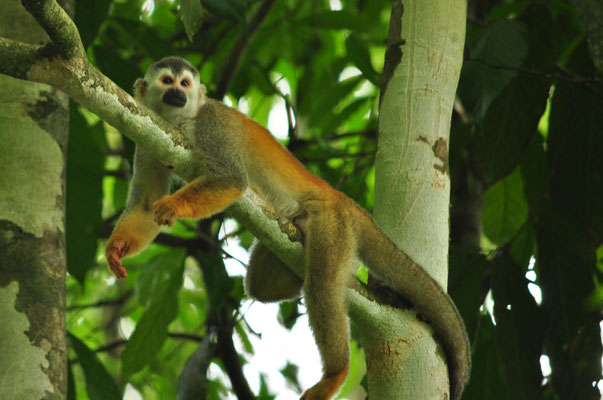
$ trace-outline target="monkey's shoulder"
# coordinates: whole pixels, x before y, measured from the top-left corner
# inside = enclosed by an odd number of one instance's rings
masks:
[[[231,115],[233,110],[219,102],[207,98],[204,104],[200,106],[195,117],[188,120],[181,126],[182,132],[193,144],[196,161],[207,171],[215,171],[241,170],[243,157],[242,152],[242,133],[238,121]]]
[[[227,106],[222,103],[212,99],[206,99],[204,103],[199,108],[195,118],[187,123],[183,128],[194,132],[198,135],[206,137],[218,136],[221,137],[227,136],[233,139],[240,131],[241,125],[238,116],[239,112]]]

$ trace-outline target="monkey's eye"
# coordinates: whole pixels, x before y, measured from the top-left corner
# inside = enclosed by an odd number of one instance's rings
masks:
[[[172,78],[168,76],[167,76],[163,78],[162,79],[162,83],[167,84],[172,84],[174,82]]]
[[[186,87],[190,86],[190,84],[189,80],[185,79],[181,81],[181,85],[184,87]]]

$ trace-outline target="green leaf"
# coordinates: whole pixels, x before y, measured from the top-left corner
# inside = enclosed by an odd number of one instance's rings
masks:
[[[158,34],[148,25],[139,20],[133,20],[114,15],[108,22],[113,34],[123,40],[127,41],[129,45],[141,50],[144,55],[148,56],[151,60],[156,61],[166,56],[173,54],[173,47],[166,39]],[[129,84],[132,86],[133,82]]]
[[[559,399],[600,399],[599,389],[591,384],[601,379],[601,362],[602,350],[600,325],[601,319],[600,310],[592,310],[587,305],[588,298],[596,289],[594,277],[596,273],[596,260],[594,251],[589,252],[585,251],[584,232],[575,228],[567,216],[554,209],[550,203],[539,217],[537,228],[537,263],[538,283],[542,290],[542,305],[545,317],[545,348],[550,360],[552,371],[551,380]]]
[[[523,1],[525,2],[502,3],[493,6],[486,18],[486,21],[490,21],[505,20],[515,18],[520,15],[528,8],[533,5],[533,1]]]
[[[324,28],[333,29],[343,29],[358,33],[370,31],[371,27],[369,23],[363,15],[362,15],[345,10],[338,10],[336,11],[323,11],[315,13],[312,17],[300,22]]]
[[[202,8],[200,0],[181,0],[181,8],[179,14],[179,16],[183,23],[185,28],[186,33],[190,41],[192,42],[193,38],[197,31],[201,28],[202,22]]]
[[[578,14],[574,6],[575,2],[568,3],[560,0],[550,1],[549,6],[554,27],[550,34],[551,45],[546,51],[551,52],[551,46],[555,50],[553,54],[558,55],[558,59],[553,60],[560,65],[565,65],[568,59],[576,48],[581,44],[584,38],[584,28],[579,19]]]
[[[68,383],[67,388],[67,400],[77,400],[76,395],[76,385],[73,374],[72,364],[68,359],[67,376]]]
[[[600,153],[603,148],[603,101],[598,93],[586,87],[567,82],[557,82],[552,100],[549,122],[548,148],[550,168],[552,172],[550,189],[554,204],[561,213],[574,221],[576,230],[581,234],[586,245],[592,248],[598,246],[603,240],[603,158]],[[570,59],[568,67],[581,76],[595,76],[595,71],[587,51],[584,41]]]
[[[603,3],[599,1],[587,0],[578,0],[571,3],[575,6],[586,32],[591,57],[595,66],[599,69],[599,73],[603,73],[603,30],[601,26],[601,19],[603,16]]]
[[[550,182],[548,166],[544,143],[541,135],[534,135],[528,146],[520,165],[522,175],[524,182],[524,190],[526,199],[531,208],[537,207],[548,189],[548,183]]]
[[[279,303],[279,309],[278,320],[281,325],[290,330],[295,324],[297,320],[301,315],[298,308],[298,303],[295,301],[287,301]]]
[[[535,400],[542,399],[541,384],[543,378],[541,372],[539,360],[543,349],[543,328],[540,311],[534,299],[528,290],[528,281],[525,277],[522,267],[513,261],[509,255],[503,255],[494,260],[492,269],[494,273],[492,287],[494,303],[494,313],[497,325],[496,333],[499,351],[503,362],[505,382],[511,398],[521,400]]]
[[[84,2],[83,1],[75,2],[76,7],[74,21],[78,29],[84,47],[87,48],[94,40],[98,34],[101,26],[107,18],[111,6],[113,2],[112,0],[89,0]]]
[[[292,385],[296,391],[302,392],[303,390],[299,382],[298,377],[299,368],[297,365],[287,362],[285,367],[279,371],[283,376],[286,380],[288,384]]]
[[[181,32],[180,24],[178,20],[177,11],[178,6],[177,2],[167,1],[160,0],[162,1],[155,0],[153,12],[148,17],[144,19],[160,37],[167,38]],[[153,43],[147,43],[151,45]],[[173,48],[171,53],[172,55]]]
[[[206,253],[198,252],[196,255],[201,266],[205,283],[211,304],[213,308],[217,308],[221,306],[228,297],[234,286],[232,279],[227,274],[223,260],[220,255],[210,255]]]
[[[523,62],[528,52],[528,31],[522,22],[505,19],[486,28],[482,31],[479,39],[471,48],[471,60],[464,63],[459,85],[459,93],[466,105],[472,112],[477,120],[482,120],[491,102],[495,99],[518,73],[511,69],[520,66]]]
[[[549,91],[548,81],[542,78],[520,75],[515,78],[491,104],[482,122],[478,124],[477,135],[472,155],[483,180],[489,185],[511,172],[520,162],[537,130],[538,123],[545,109]]]
[[[341,111],[337,112],[331,113],[327,115],[322,125],[324,132],[334,132],[341,129],[342,125],[348,121],[359,110],[364,109],[361,107],[365,106],[364,111],[368,108],[371,101],[370,97],[366,97],[362,96],[354,99],[351,103],[344,107]]]
[[[450,265],[449,292],[464,320],[468,334],[473,343],[474,336],[477,329],[480,316],[479,310],[483,303],[482,285],[486,267],[486,258],[480,254],[474,254],[466,255],[451,251]]]
[[[245,21],[246,13],[246,0],[201,0],[201,2],[205,8],[213,14],[219,17],[236,21],[241,22],[241,23]]]
[[[370,53],[366,42],[357,35],[353,33],[347,37],[345,44],[346,44],[346,52],[355,65],[363,74],[363,76],[376,86],[379,87],[381,83],[381,79],[379,75],[375,70],[371,62]]]
[[[237,323],[234,328],[242,343],[244,351],[249,354],[253,354],[253,346],[247,334],[243,328],[241,323]]]
[[[113,181],[113,185],[112,189],[113,191],[112,202],[114,210],[120,210],[124,208],[127,203],[127,197],[129,186],[128,181],[120,178],[115,178]]]
[[[336,106],[347,96],[352,93],[362,80],[362,76],[355,76],[340,82],[335,86],[316,98],[313,105],[314,106],[308,122],[311,127],[322,127],[324,123],[329,120],[329,116]]]
[[[136,283],[136,290],[138,301],[141,305],[147,309],[151,306],[152,301],[154,301],[154,295],[160,291],[169,281],[173,275],[169,270],[177,267],[181,261],[183,249],[164,251],[158,254],[145,265],[140,274]]]
[[[508,386],[503,379],[502,361],[498,349],[498,345],[496,339],[496,327],[493,325],[489,315],[481,313],[475,338],[472,342],[472,364],[471,378],[463,394],[463,399],[507,400],[511,398],[508,394]]]
[[[297,108],[298,116],[306,117],[317,109],[317,101],[322,99],[326,95],[331,93],[343,82],[337,82],[335,78],[339,76],[343,70],[349,63],[348,57],[331,57],[326,60],[326,63],[317,60],[301,71],[301,76],[298,81],[298,88],[304,88],[304,90],[297,90],[296,94],[297,100]],[[317,99],[316,93],[320,94]]]
[[[87,271],[95,262],[98,234],[102,220],[102,182],[104,170],[104,161],[103,152],[106,147],[104,140],[104,128],[102,122],[90,127],[74,103],[70,101],[70,135],[67,152],[66,193],[66,237],[67,269],[79,282],[83,282]]]
[[[121,400],[122,396],[113,378],[107,371],[101,362],[97,358],[95,353],[91,350],[80,340],[68,331],[67,336],[70,344],[77,356],[79,363],[83,369],[86,380],[86,387],[88,396],[92,400]]]
[[[130,19],[131,20],[139,20],[141,17],[141,12],[143,5],[147,0],[131,0],[129,1],[112,1],[113,6],[111,12],[111,16],[117,15],[121,17]]]
[[[487,189],[484,198],[484,205],[482,215],[482,220],[484,232],[492,242],[500,245],[506,243],[512,239],[526,221],[528,208],[523,193],[523,182],[519,169],[515,169],[512,173]]]
[[[592,310],[588,304],[589,298],[596,290],[596,282],[600,273],[597,269],[596,251],[603,239],[603,164],[599,151],[603,146],[603,102],[598,94],[583,86],[561,80],[556,84],[551,106],[547,152],[550,172],[550,189],[542,203],[538,221],[536,225],[538,254],[537,261],[539,283],[543,293],[543,307],[545,311],[547,335],[545,341],[553,372],[551,380],[559,399],[600,399],[599,389],[591,383],[601,379],[601,356],[603,352],[600,336],[600,310]],[[594,76],[594,69],[584,41],[573,53],[566,67],[579,76]]]
[[[535,235],[531,224],[525,224],[519,233],[514,239],[510,249],[510,254],[515,262],[522,267],[523,271],[527,271],[531,260],[535,253]]]
[[[177,395],[179,400],[192,400],[205,399],[208,389],[207,370],[211,362],[213,353],[209,335],[206,335],[192,355],[188,359],[178,379]]]
[[[260,390],[258,396],[258,400],[274,400],[276,396],[270,394],[266,381],[265,377],[262,373],[260,376]]]
[[[94,55],[100,70],[124,90],[131,93],[135,81],[142,75],[137,66],[128,61],[123,59],[115,50],[107,46],[101,45],[93,47]]]
[[[169,324],[176,316],[178,309],[178,293],[182,285],[184,262],[186,254],[184,250],[178,249],[159,255],[152,263],[151,277],[147,277],[144,281],[150,284],[150,289],[144,295],[146,310],[138,322],[134,331],[128,341],[122,354],[122,376],[123,382],[127,382],[130,376],[147,365],[154,359],[161,348],[167,336],[167,328]]]
[[[520,73],[508,84],[496,98],[491,101],[482,120],[478,123],[472,156],[475,166],[485,183],[489,185],[508,174],[518,165],[525,153],[529,143],[536,134],[539,121],[545,111],[552,81],[546,76],[556,61],[554,48],[551,38],[556,28],[545,8],[535,8],[535,12],[526,14],[525,22],[528,28],[529,51],[522,65],[528,69],[542,71],[538,74]],[[504,60],[497,61],[503,66],[507,65]]]

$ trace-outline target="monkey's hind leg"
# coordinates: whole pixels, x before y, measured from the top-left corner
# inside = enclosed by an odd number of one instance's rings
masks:
[[[273,302],[294,299],[300,297],[303,281],[274,254],[265,246],[260,242],[256,241],[252,248],[247,273],[245,279],[245,285],[246,293],[251,297],[262,302]]]
[[[327,400],[332,398],[340,388],[346,378],[349,366],[349,329],[347,317],[347,306],[345,302],[345,292],[350,274],[350,267],[354,259],[355,240],[350,222],[336,205],[337,204],[318,204],[308,207],[309,213],[306,236],[306,275],[304,285],[305,300],[310,323],[323,363],[323,376],[321,380],[302,395],[301,400]]]

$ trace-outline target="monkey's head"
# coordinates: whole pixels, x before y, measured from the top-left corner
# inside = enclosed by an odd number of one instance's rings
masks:
[[[198,108],[205,102],[205,86],[200,83],[199,72],[185,59],[178,57],[167,57],[150,66],[143,79],[138,79],[135,85],[136,96],[138,100],[172,123],[178,125],[183,119],[192,118],[197,114]]]

